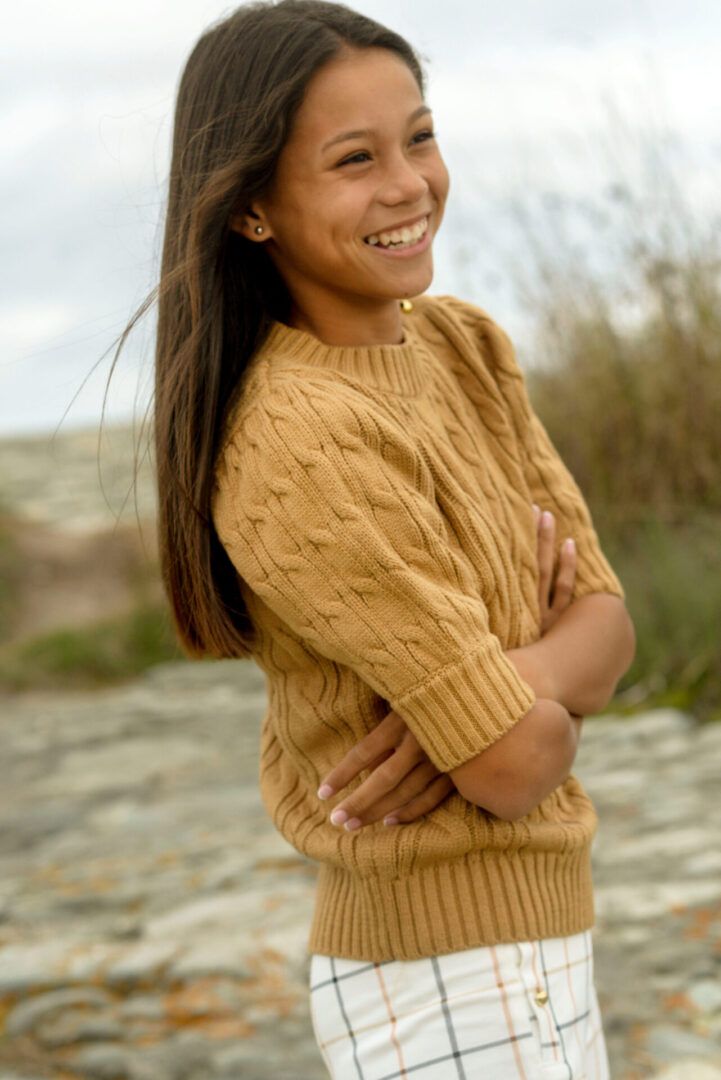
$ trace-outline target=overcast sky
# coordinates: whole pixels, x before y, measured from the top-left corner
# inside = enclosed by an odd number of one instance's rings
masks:
[[[0,435],[55,428],[67,409],[64,428],[97,423],[109,361],[104,359],[72,405],[81,384],[156,279],[174,92],[183,62],[202,29],[233,8],[210,0],[127,0],[120,4],[41,0],[5,11],[0,56],[0,135],[2,155],[0,222]],[[425,58],[440,144],[452,174],[452,200],[438,241],[434,292],[458,292],[485,307],[514,334],[522,335],[522,317],[508,282],[502,253],[524,260],[523,240],[511,229],[510,200],[554,191],[567,198],[589,198],[619,172],[634,170],[634,140],[639,133],[675,148],[688,203],[710,219],[721,211],[721,64],[721,6],[709,0],[488,0],[361,0],[355,6],[405,34]],[[137,395],[141,411],[152,376],[151,325],[132,342],[111,388],[110,417],[129,416]]]

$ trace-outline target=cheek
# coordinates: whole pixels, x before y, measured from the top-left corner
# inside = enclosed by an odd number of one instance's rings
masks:
[[[324,209],[325,218],[330,232],[340,240],[346,241],[355,237],[363,232],[363,228],[368,219],[368,209],[373,200],[374,188],[361,183],[346,184],[327,194]]]
[[[447,197],[450,185],[450,178],[448,170],[443,159],[439,156],[435,171],[435,178],[433,184],[434,191],[442,207]]]
[[[369,208],[373,202],[375,188],[371,179],[364,184],[359,177],[355,182],[339,182],[298,186],[285,193],[285,197],[270,207],[270,220],[274,227],[279,246],[288,256],[292,247],[293,254],[301,259],[312,252],[315,259],[322,255],[327,260],[346,258],[349,249],[358,243],[358,239],[371,230],[372,221],[368,226]]]

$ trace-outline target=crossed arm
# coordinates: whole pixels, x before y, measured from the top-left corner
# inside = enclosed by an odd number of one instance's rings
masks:
[[[389,825],[412,821],[435,808],[454,788],[470,801],[507,821],[526,815],[567,778],[575,758],[583,715],[601,710],[611,698],[618,682],[632,662],[635,646],[633,626],[622,599],[608,594],[592,594],[571,603],[576,565],[575,548],[568,541],[562,546],[557,574],[553,580],[553,554],[555,546],[555,523],[552,515],[536,509],[538,531],[539,591],[542,636],[535,643],[505,653],[536,694],[536,703],[507,733],[484,752],[446,774],[438,772],[398,714],[392,711],[323,779],[318,796],[329,799],[364,769],[371,769],[370,777],[334,808],[330,821],[351,830],[382,819]]]

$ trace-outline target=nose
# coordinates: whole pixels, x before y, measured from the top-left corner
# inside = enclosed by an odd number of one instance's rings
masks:
[[[394,156],[386,171],[381,191],[379,195],[381,201],[389,205],[394,205],[400,203],[413,203],[419,201],[429,190],[428,182],[415,165],[404,154],[400,153]]]

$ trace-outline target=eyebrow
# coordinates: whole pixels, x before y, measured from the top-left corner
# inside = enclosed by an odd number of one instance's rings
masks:
[[[323,151],[341,142],[369,136],[373,134],[372,129],[360,129],[352,131],[345,132],[334,137],[325,143],[322,148]],[[415,110],[408,118],[408,123],[410,124],[423,115],[431,113],[431,109],[425,104]]]

